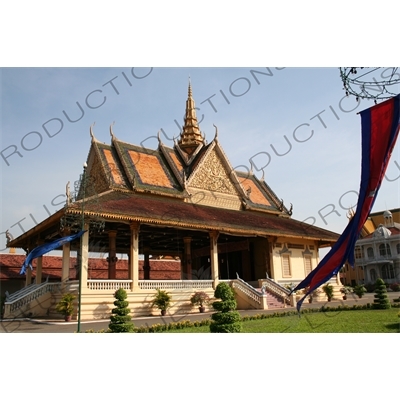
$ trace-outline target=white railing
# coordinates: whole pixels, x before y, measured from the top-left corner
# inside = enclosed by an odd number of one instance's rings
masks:
[[[261,301],[263,295],[256,290],[256,289],[240,278],[238,277],[237,279],[232,281],[232,285],[234,288],[239,290],[244,293],[247,297],[251,299],[258,304],[261,305],[262,301],[262,299]]]
[[[287,297],[291,291],[280,285],[274,281],[270,279],[266,279],[264,280],[263,281],[263,286],[271,292],[272,292],[280,296],[281,297]]]
[[[131,286],[132,280],[89,280],[88,279],[87,284],[88,289],[93,290],[113,290],[115,291],[121,288],[125,290],[130,290]]]
[[[140,289],[149,289],[151,290],[160,289],[164,290],[169,289],[207,289],[212,288],[213,280],[143,280],[139,281],[139,285]]]
[[[290,291],[276,282],[268,278],[262,280],[262,286],[266,288],[265,289],[279,297],[285,302],[289,302],[289,298],[288,297],[290,293]]]
[[[30,285],[30,290],[26,293],[21,294],[17,299],[14,295],[13,298],[6,300],[5,305],[5,316],[24,306],[43,295],[49,292],[53,292],[61,290],[61,283],[57,282],[53,283],[46,282],[36,285]]]

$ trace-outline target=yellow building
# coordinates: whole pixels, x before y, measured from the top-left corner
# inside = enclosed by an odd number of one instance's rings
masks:
[[[251,172],[234,171],[219,141],[217,127],[213,141],[207,143],[198,123],[191,88],[189,84],[183,128],[173,147],[168,147],[159,139],[158,148],[154,150],[120,141],[110,128],[111,141],[109,145],[98,141],[90,128],[91,145],[80,186],[75,197],[67,190],[67,205],[29,231],[9,242],[7,246],[32,250],[36,246],[79,231],[83,224],[87,231],[82,237],[81,248],[78,242],[63,244],[63,259],[62,282],[45,290],[39,279],[35,282],[47,296],[47,303],[42,299],[40,309],[14,294],[14,307],[6,301],[6,308],[9,315],[24,313],[28,308],[31,313],[53,313],[52,305],[61,290],[77,290],[78,282],[69,280],[70,250],[81,251],[81,290],[83,319],[104,318],[110,314],[115,290],[120,287],[128,291],[128,299],[134,316],[159,313],[151,307],[151,300],[157,288],[165,289],[173,295],[173,306],[170,312],[190,312],[190,295],[200,290],[213,294],[213,290],[220,281],[230,282],[235,289],[239,307],[261,309],[284,306],[289,301],[294,305],[294,299],[288,299],[285,285],[301,281],[318,263],[318,252],[321,247],[330,247],[339,238],[337,234],[293,219],[291,207],[287,208],[263,179],[259,179]],[[151,258],[173,257],[181,261],[181,280],[157,280],[152,277]],[[101,252],[108,253],[108,278],[93,280],[88,275],[88,256]],[[116,272],[118,260],[117,253],[128,255],[128,279],[117,279]],[[139,257],[144,259],[144,279],[139,279]],[[41,263],[39,258],[36,276],[40,276]],[[39,289],[33,287],[29,293]],[[21,307],[15,307],[18,300]]]

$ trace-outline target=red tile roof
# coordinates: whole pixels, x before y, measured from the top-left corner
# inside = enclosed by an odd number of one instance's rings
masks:
[[[205,230],[217,230],[221,232],[243,234],[248,234],[264,236],[269,235],[335,242],[338,238],[338,234],[286,217],[281,217],[273,214],[251,211],[220,209],[188,203],[174,199],[170,199],[153,196],[139,196],[129,193],[110,192],[97,198],[95,202],[88,201],[85,206],[85,212],[97,214],[103,217],[111,217],[119,219],[132,220],[149,223],[160,224]],[[72,209],[76,206],[76,212],[80,212],[79,205],[72,205]]]

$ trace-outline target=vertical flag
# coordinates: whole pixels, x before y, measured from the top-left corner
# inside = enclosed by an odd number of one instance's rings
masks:
[[[20,274],[25,274],[28,264],[32,270],[33,269],[31,264],[32,260],[60,247],[64,244],[72,241],[82,236],[86,231],[82,230],[76,234],[64,237],[61,238],[49,243],[46,243],[33,249],[27,256],[23,264],[21,269]]]
[[[400,128],[400,94],[393,98],[360,112],[362,129],[362,157],[360,191],[356,211],[353,217],[338,240],[314,270],[301,282],[292,291],[308,288],[308,292],[297,304],[298,312],[307,295],[327,281],[338,272],[346,261],[354,266],[354,247],[361,230],[371,211],[391,156]]]

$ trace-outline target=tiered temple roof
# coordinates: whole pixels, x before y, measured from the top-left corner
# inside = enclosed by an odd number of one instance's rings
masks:
[[[214,230],[231,235],[262,236],[284,236],[290,238],[317,240],[320,246],[329,246],[339,238],[335,233],[292,219],[292,208],[288,209],[264,180],[256,177],[251,171],[246,172],[234,171],[219,141],[217,129],[213,140],[207,144],[198,124],[191,85],[189,85],[184,122],[179,138],[172,147],[166,146],[159,137],[158,149],[150,149],[124,142],[118,139],[110,126],[111,144],[107,145],[97,140],[91,128],[90,132],[92,139],[87,161],[86,175],[89,179],[85,188],[84,211],[86,215],[123,223],[127,228],[130,222],[136,221],[142,224],[151,224],[155,226],[204,231]],[[65,208],[35,227],[38,236],[55,236],[50,227],[62,214],[72,215],[82,213],[82,187],[75,202],[68,202]],[[31,248],[28,238],[33,238],[31,230],[9,244],[16,247]]]

